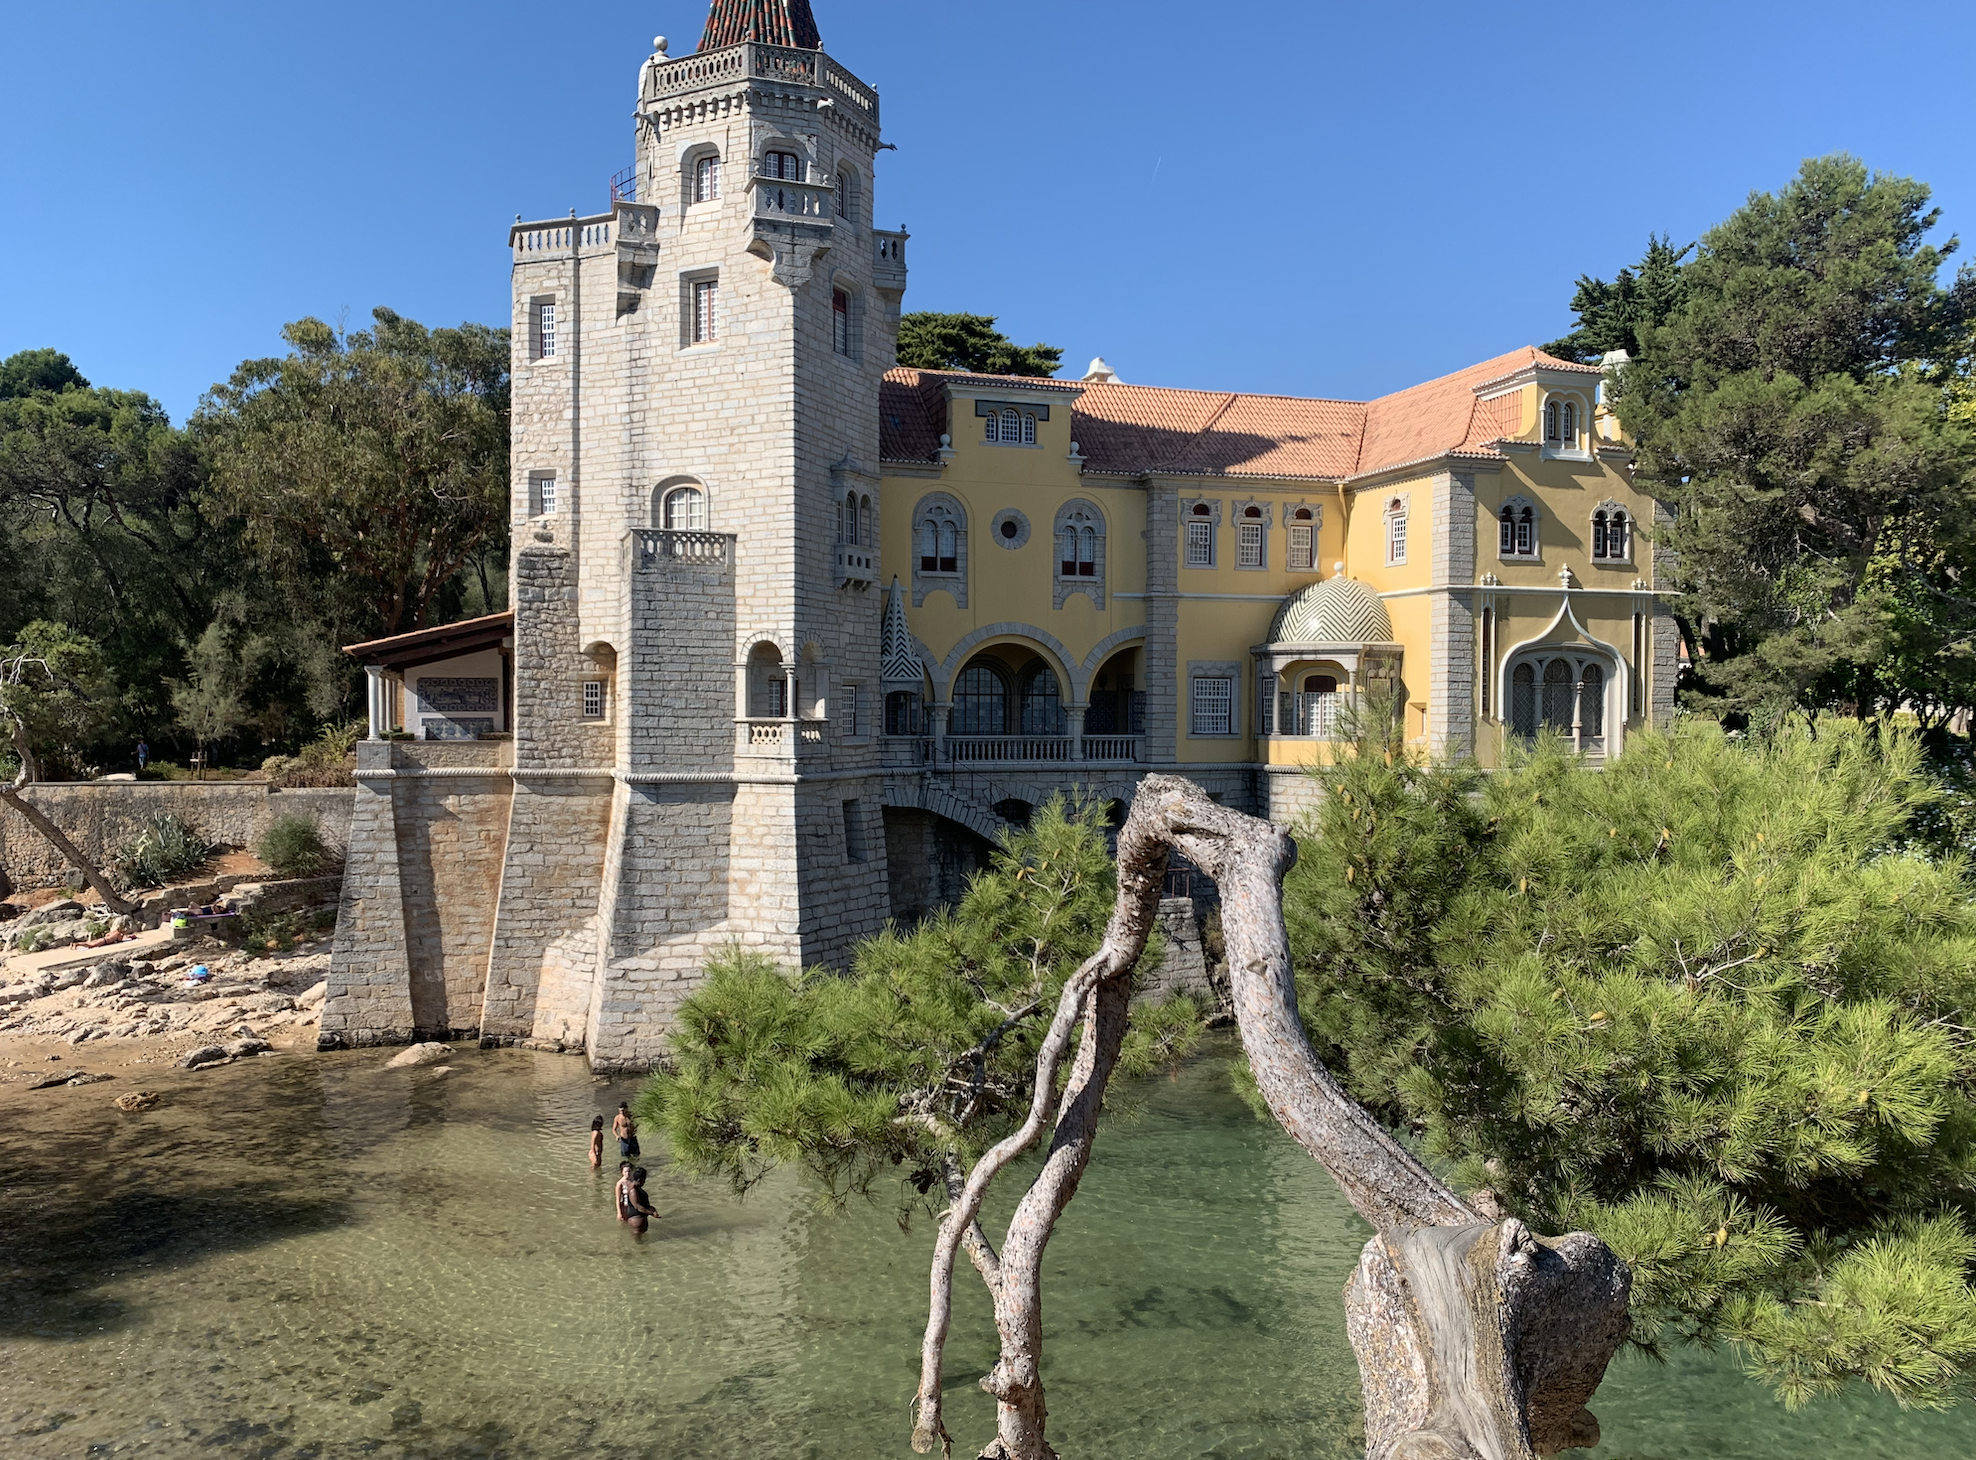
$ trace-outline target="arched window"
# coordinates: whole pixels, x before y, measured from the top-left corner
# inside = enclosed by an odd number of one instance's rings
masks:
[[[764,154],[762,175],[772,179],[794,182],[802,182],[802,162],[797,155],[786,151],[770,150]]]
[[[1545,438],[1547,442],[1557,442],[1561,440],[1560,427],[1560,403],[1554,400],[1546,403],[1544,416],[1545,424]]]
[[[1266,525],[1262,509],[1254,504],[1242,508],[1238,523],[1238,568],[1265,568]]]
[[[1308,694],[1327,693],[1337,693],[1337,681],[1334,675],[1314,674],[1305,677],[1304,692]]]
[[[721,196],[720,185],[720,157],[716,154],[699,157],[694,164],[692,183],[692,202],[703,203],[716,200]]]
[[[1186,521],[1185,566],[1192,568],[1211,568],[1215,566],[1214,511],[1206,502],[1194,503]]]
[[[1506,506],[1501,510],[1499,528],[1499,555],[1507,557],[1515,554],[1515,513],[1512,507]]]
[[[1597,663],[1586,663],[1582,671],[1578,707],[1581,734],[1586,738],[1603,736],[1604,731],[1604,680],[1602,668]]]
[[[1532,665],[1526,662],[1516,665],[1512,673],[1511,720],[1514,734],[1528,739],[1536,734],[1538,725],[1535,686],[1535,673]]]
[[[1026,735],[1054,736],[1063,734],[1064,721],[1059,684],[1055,671],[1040,657],[1026,665],[1019,678],[1020,723],[1018,733]]]
[[[1628,524],[1625,510],[1615,507],[1596,510],[1592,520],[1591,556],[1596,560],[1623,561],[1628,557]]]
[[[952,733],[963,736],[999,736],[1009,733],[1009,687],[999,668],[988,662],[978,661],[963,670],[956,682],[953,698]]]
[[[1388,565],[1404,565],[1407,560],[1407,505],[1404,499],[1396,497],[1390,501],[1386,509],[1386,560]]]
[[[1565,446],[1575,446],[1577,442],[1576,406],[1574,402],[1566,401],[1562,407],[1561,440]]]
[[[924,509],[918,526],[919,542],[919,572],[924,573],[958,573],[959,523],[952,510],[943,503],[936,502]]]
[[[861,220],[860,180],[857,171],[846,168],[840,174],[838,188],[838,212],[840,217],[852,223]]]
[[[785,718],[789,712],[788,682],[780,651],[774,644],[762,643],[754,646],[747,660],[749,714],[751,718]]]
[[[875,544],[871,516],[871,498],[867,495],[861,495],[858,500],[857,513],[857,542],[867,547]]]
[[[853,545],[859,543],[857,512],[857,493],[848,493],[838,508],[838,542]]]
[[[1575,687],[1571,664],[1563,658],[1554,658],[1544,666],[1542,711],[1544,723],[1567,734],[1571,732],[1574,720]]]
[[[1293,571],[1312,571],[1316,565],[1316,538],[1314,513],[1308,506],[1291,509],[1288,518],[1288,568]]]
[[[847,357],[851,356],[851,307],[849,294],[838,288],[832,292],[832,311],[833,349],[836,354]]]
[[[705,493],[697,486],[679,486],[666,491],[663,497],[659,515],[661,528],[668,531],[704,531],[708,529],[708,513]]]
[[[922,733],[922,699],[919,693],[909,690],[887,692],[885,699],[884,712],[885,716],[884,733],[889,736],[916,736]]]

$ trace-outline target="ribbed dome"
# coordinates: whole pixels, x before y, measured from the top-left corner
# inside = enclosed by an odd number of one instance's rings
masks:
[[[1376,593],[1362,581],[1341,576],[1309,585],[1285,599],[1275,616],[1269,634],[1269,643],[1331,643],[1392,642],[1393,632],[1388,612]]]

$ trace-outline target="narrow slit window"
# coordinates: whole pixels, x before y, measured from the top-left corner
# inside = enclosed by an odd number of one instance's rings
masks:
[[[1397,498],[1389,504],[1386,516],[1386,556],[1388,565],[1404,565],[1407,560],[1407,514],[1404,503]]]
[[[1021,439],[1024,445],[1036,445],[1036,418],[1033,414],[1025,413],[1022,417],[1022,432]]]
[[[530,516],[552,516],[557,510],[557,477],[552,473],[541,473],[531,477],[531,491]]]
[[[1311,571],[1315,565],[1315,538],[1314,523],[1310,509],[1300,507],[1293,512],[1288,530],[1289,566],[1292,571]]]
[[[1565,402],[1562,407],[1560,436],[1561,442],[1567,446],[1575,446],[1577,439],[1576,408],[1573,402]]]
[[[537,303],[535,320],[538,358],[551,358],[557,355],[557,329],[556,306],[552,300]]]
[[[848,357],[851,353],[850,296],[843,290],[834,290],[832,298],[833,310],[833,350],[838,355]]]
[[[854,863],[862,863],[868,859],[860,801],[853,799],[842,801],[842,813],[847,860]]]
[[[939,526],[939,551],[937,571],[949,573],[958,572],[958,532],[956,524],[950,521],[942,521]]]
[[[699,344],[717,341],[719,333],[719,318],[718,283],[714,281],[698,281],[693,284],[692,293],[693,312],[692,319],[692,343]]]
[[[1559,421],[1560,417],[1559,402],[1551,401],[1545,405],[1545,439],[1550,442],[1558,442],[1561,438]]]

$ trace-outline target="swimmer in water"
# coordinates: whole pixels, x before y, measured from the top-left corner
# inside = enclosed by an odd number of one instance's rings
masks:
[[[635,1124],[630,1114],[626,1103],[621,1103],[613,1120],[613,1129],[619,1144],[621,1158],[636,1158],[641,1154],[637,1137]]]
[[[603,1116],[596,1116],[593,1120],[590,1130],[588,1154],[589,1163],[594,1169],[601,1167],[603,1151]]]
[[[628,1222],[631,1218],[633,1211],[629,1195],[633,1170],[631,1161],[621,1161],[619,1178],[614,1189],[614,1201],[619,1222]]]

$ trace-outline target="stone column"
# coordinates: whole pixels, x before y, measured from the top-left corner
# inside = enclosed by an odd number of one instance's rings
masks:
[[[1086,758],[1083,746],[1084,726],[1087,707],[1083,705],[1065,706],[1066,728],[1071,742],[1070,759],[1081,760]]]
[[[368,740],[381,742],[392,727],[389,722],[389,694],[382,666],[366,665],[368,704]]]
[[[932,743],[932,761],[937,764],[945,762],[947,758],[946,739],[952,706],[950,702],[935,702],[930,707],[930,735]]]

